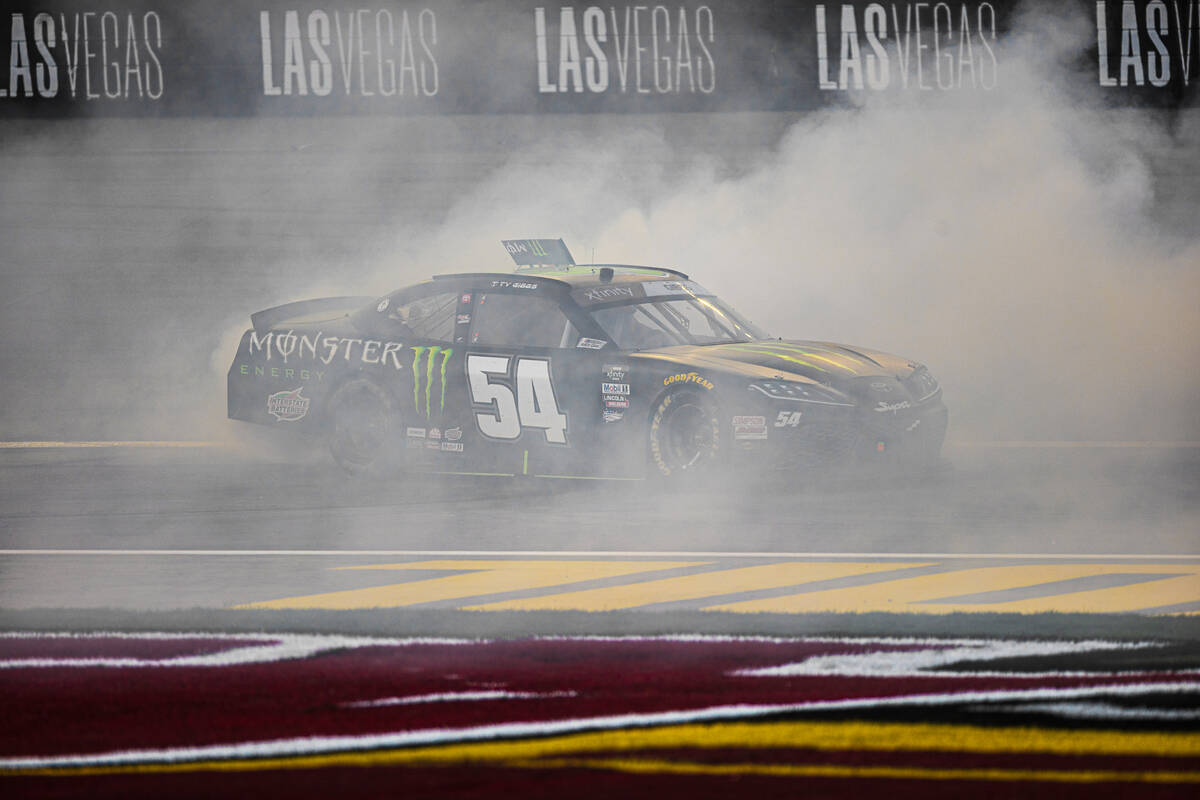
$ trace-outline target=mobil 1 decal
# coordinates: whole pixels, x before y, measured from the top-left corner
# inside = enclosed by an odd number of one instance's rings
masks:
[[[629,401],[631,392],[628,380],[629,369],[627,365],[619,364],[604,364],[603,369],[604,380],[601,385],[601,395],[603,404],[602,417],[604,423],[612,423],[619,422],[623,419],[625,411],[629,409]]]
[[[493,355],[469,354],[466,359],[468,383],[477,428],[482,435],[490,439],[511,441],[520,438],[523,430],[542,431],[548,444],[567,444],[567,415],[560,410],[553,383],[550,359]]]

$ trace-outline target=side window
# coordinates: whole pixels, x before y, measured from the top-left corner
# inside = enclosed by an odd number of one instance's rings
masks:
[[[388,320],[402,324],[414,337],[448,342],[452,340],[455,321],[455,316],[459,295],[453,291],[426,296],[386,309]]]
[[[475,309],[471,340],[472,344],[554,348],[570,346],[577,335],[556,299],[538,296],[492,293],[480,293]]]

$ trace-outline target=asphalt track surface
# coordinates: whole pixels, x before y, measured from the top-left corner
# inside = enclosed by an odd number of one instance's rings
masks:
[[[667,620],[679,612],[798,614],[806,612],[1114,612],[1188,617],[1200,611],[1200,560],[1193,547],[1200,504],[1200,448],[1133,443],[1099,446],[1012,443],[988,446],[950,445],[943,466],[930,474],[900,478],[833,478],[804,486],[782,477],[702,492],[668,491],[640,484],[398,474],[366,481],[341,474],[320,451],[287,446],[266,457],[224,446],[11,447],[0,450],[0,606],[7,610],[68,609],[168,611],[187,609],[485,611],[641,611]]]

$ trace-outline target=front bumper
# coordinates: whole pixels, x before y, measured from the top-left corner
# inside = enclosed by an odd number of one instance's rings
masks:
[[[767,464],[770,468],[784,470],[885,465],[901,468],[926,465],[935,462],[939,457],[948,425],[948,412],[939,395],[921,404],[893,412],[880,412],[862,406],[819,413],[806,412],[797,426],[770,427],[766,440],[749,442],[733,441],[735,451],[752,461]]]

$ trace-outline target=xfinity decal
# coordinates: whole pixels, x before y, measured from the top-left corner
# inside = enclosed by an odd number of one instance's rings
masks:
[[[584,297],[591,302],[600,302],[608,300],[630,298],[634,298],[634,289],[630,286],[612,286],[608,287],[600,287],[589,289],[584,292]]]
[[[604,374],[608,381],[617,382],[626,382],[629,369],[627,365],[619,365],[605,364],[603,368]]]

